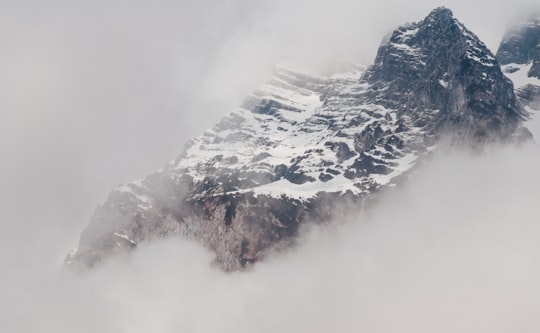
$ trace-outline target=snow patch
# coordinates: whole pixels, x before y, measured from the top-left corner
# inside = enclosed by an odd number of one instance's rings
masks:
[[[529,84],[539,86],[540,88],[540,79],[533,77],[529,77],[528,74],[533,64],[532,62],[527,64],[510,64],[502,66],[503,73],[513,82],[515,90],[521,88]]]

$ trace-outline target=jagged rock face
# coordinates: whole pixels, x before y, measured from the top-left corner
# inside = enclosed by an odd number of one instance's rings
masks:
[[[105,203],[97,209],[89,225],[82,234],[79,249],[66,258],[67,264],[89,266],[116,252],[136,247],[140,243],[163,237],[180,236],[194,239],[216,252],[217,262],[229,271],[241,269],[263,258],[269,251],[288,247],[295,239],[302,225],[309,222],[322,222],[337,218],[334,206],[345,203],[360,206],[381,189],[395,186],[398,180],[449,137],[454,144],[477,144],[484,141],[526,139],[530,134],[520,126],[524,113],[514,94],[511,82],[502,74],[497,61],[481,41],[454,18],[449,10],[438,7],[423,21],[397,29],[379,49],[374,65],[366,70],[354,67],[328,77],[301,74],[287,68],[278,68],[274,78],[269,83],[246,98],[244,103],[210,130],[189,142],[181,156],[154,174],[114,189]]]
[[[540,14],[538,17],[530,19],[515,26],[507,33],[501,43],[497,52],[497,57],[502,65],[504,73],[513,81],[517,95],[523,104],[534,110],[540,109]]]
[[[514,27],[507,32],[497,51],[497,57],[501,65],[516,64],[526,64],[534,62],[534,66],[528,71],[528,76],[533,77],[540,78],[540,73],[538,72],[540,64],[538,61],[540,56],[540,18],[533,18]]]
[[[437,138],[449,132],[457,139],[473,142],[490,141],[496,138],[507,138],[516,134],[516,129],[526,115],[515,97],[511,82],[505,78],[494,56],[477,37],[453,17],[450,9],[440,8],[433,11],[424,21],[397,29],[379,50],[375,63],[363,78],[373,87],[373,93],[369,95],[389,107],[397,109],[403,114],[425,113],[431,111],[422,121],[430,124],[426,130],[427,134]],[[520,136],[528,135],[524,132]]]

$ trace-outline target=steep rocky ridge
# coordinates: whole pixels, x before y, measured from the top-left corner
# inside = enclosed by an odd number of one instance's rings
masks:
[[[263,258],[269,251],[287,248],[295,239],[302,224],[329,221],[338,214],[332,207],[345,202],[360,206],[381,189],[395,186],[396,182],[431,152],[450,144],[478,146],[486,142],[527,140],[531,134],[521,125],[528,115],[515,95],[511,81],[503,74],[495,57],[477,37],[453,17],[452,11],[437,7],[423,21],[398,28],[381,45],[373,65],[366,69],[354,67],[327,77],[302,74],[289,68],[277,68],[274,77],[264,86],[247,97],[242,105],[202,135],[190,141],[178,158],[146,178],[120,186],[112,191],[104,204],[98,207],[88,226],[82,233],[79,248],[68,256],[65,263],[76,266],[92,266],[107,256],[130,249],[156,238],[178,236],[194,239],[216,252],[217,262],[226,270],[242,269]]]

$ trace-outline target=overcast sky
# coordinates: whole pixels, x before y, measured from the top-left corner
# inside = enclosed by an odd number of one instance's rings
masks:
[[[507,25],[521,13],[528,12],[536,1],[517,0],[495,3],[491,1],[416,1],[410,4],[395,0],[367,1],[336,0],[332,1],[284,0],[267,1],[237,0],[130,1],[126,0],[94,1],[5,1],[0,2],[0,238],[3,248],[0,258],[15,273],[20,266],[49,266],[58,264],[67,250],[76,245],[79,233],[86,224],[96,206],[114,186],[143,176],[157,169],[180,153],[187,139],[199,134],[239,104],[243,96],[269,78],[273,64],[287,62],[312,71],[325,71],[342,62],[349,61],[368,63],[372,60],[382,37],[398,25],[422,19],[434,6],[445,5],[495,51]]]

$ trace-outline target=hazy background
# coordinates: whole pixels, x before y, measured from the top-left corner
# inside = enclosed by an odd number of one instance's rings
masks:
[[[74,246],[78,235],[97,203],[104,200],[110,188],[152,172],[179,154],[187,139],[199,134],[237,106],[245,95],[268,78],[275,62],[291,62],[312,70],[325,70],[342,61],[371,62],[381,38],[399,24],[422,19],[429,11],[442,3],[435,1],[418,1],[406,5],[399,1],[313,1],[293,0],[259,1],[246,0],[184,1],[4,1],[0,2],[0,189],[3,235],[11,239],[22,237],[15,224],[34,230],[29,236],[37,247],[54,244],[63,249]],[[489,1],[448,1],[446,5],[495,50],[508,22],[535,1],[516,1],[494,4]]]
[[[256,265],[252,271],[228,274],[211,267],[212,255],[196,244],[176,239],[155,243],[123,257],[117,257],[92,272],[79,276],[66,271],[23,266],[12,279],[3,271],[0,306],[0,331],[5,332],[77,332],[84,333],[107,332],[145,333],[202,332],[244,333],[301,332],[321,333],[332,332],[477,333],[538,332],[540,303],[540,230],[538,204],[540,196],[540,153],[538,145],[519,150],[501,149],[486,154],[458,153],[436,159],[426,166],[413,183],[388,197],[367,216],[355,213],[349,221],[336,221],[332,226],[314,230],[304,235],[301,245],[286,255],[271,258]]]
[[[491,1],[446,1],[418,1],[406,5],[400,1],[312,1],[302,0],[250,1],[246,0],[186,1],[4,1],[0,2],[0,256],[3,269],[0,281],[12,297],[1,297],[0,310],[11,308],[10,317],[21,316],[15,321],[0,318],[0,323],[7,325],[30,320],[28,316],[47,307],[57,312],[56,320],[66,311],[69,316],[75,299],[84,309],[84,323],[94,316],[99,323],[103,311],[113,317],[116,310],[129,312],[122,301],[119,305],[107,298],[110,286],[92,282],[84,288],[74,287],[61,292],[55,271],[67,251],[76,245],[79,234],[97,204],[105,199],[109,189],[119,184],[148,174],[178,155],[187,139],[202,132],[237,105],[248,92],[268,78],[275,63],[288,62],[313,71],[325,71],[342,61],[371,62],[382,36],[403,22],[420,20],[434,7],[444,4],[495,51],[507,24],[520,13],[527,12],[536,1],[509,1],[495,4]],[[140,259],[140,266],[109,274],[115,288],[141,271],[145,259]],[[204,272],[197,255],[183,260]],[[149,304],[170,312],[168,305],[157,301]],[[99,289],[99,301],[91,302],[93,288]],[[33,292],[53,290],[32,301]],[[140,286],[136,283],[123,287],[130,292]],[[143,275],[140,279],[152,279],[161,277]],[[181,244],[196,253],[195,247]],[[517,186],[512,193],[522,193]],[[521,175],[522,169],[511,169]],[[169,263],[183,259],[174,257]],[[194,273],[194,282],[201,278]]]

